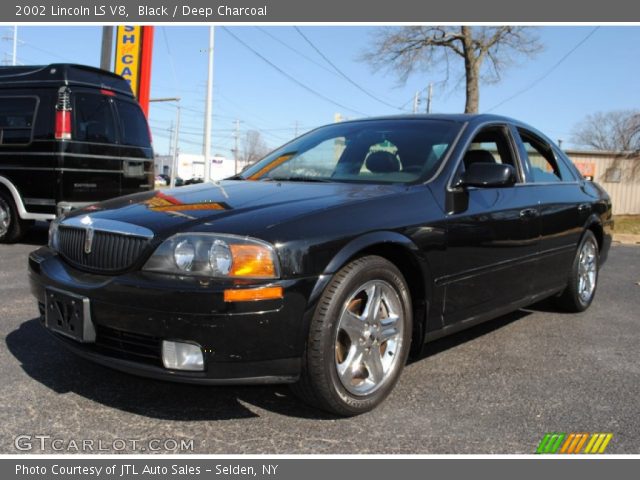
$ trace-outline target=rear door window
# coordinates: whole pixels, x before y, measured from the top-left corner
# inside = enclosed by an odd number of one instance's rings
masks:
[[[32,134],[33,124],[37,103],[37,97],[0,97],[0,144],[6,145],[17,144],[26,144],[31,142]]]
[[[74,111],[74,130],[73,139],[79,141],[94,143],[116,143],[116,126],[110,97],[108,96],[82,92],[75,94]]]
[[[121,142],[125,145],[148,147],[151,145],[148,126],[146,119],[142,111],[138,105],[134,103],[120,100],[116,100],[116,104],[119,116],[121,135],[120,133]]]
[[[527,156],[527,160],[529,164],[530,178],[530,182],[538,183],[573,182],[575,178],[568,167],[560,160],[556,158],[553,148],[547,143],[534,134],[523,129],[518,129],[519,134]]]

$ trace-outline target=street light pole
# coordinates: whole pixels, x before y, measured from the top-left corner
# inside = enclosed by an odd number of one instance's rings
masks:
[[[208,65],[208,75],[205,110],[204,129],[204,144],[203,148],[204,164],[204,181],[208,182],[211,178],[211,162],[210,158],[211,144],[211,127],[212,105],[213,75],[214,49],[214,27],[210,25],[209,34]]]

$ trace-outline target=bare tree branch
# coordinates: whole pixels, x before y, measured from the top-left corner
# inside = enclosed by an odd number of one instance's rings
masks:
[[[453,54],[463,61],[458,63],[465,79],[467,97],[465,112],[474,113],[478,111],[479,103],[479,82],[492,83],[500,81],[503,71],[513,63],[513,58],[517,55],[533,56],[543,48],[531,27],[513,26],[482,27],[462,26],[408,26],[406,27],[386,27],[375,30],[372,46],[360,57],[375,69],[386,69],[394,72],[402,83],[406,82],[410,76],[418,71],[428,71],[433,80],[434,69],[444,71],[444,75],[448,80],[455,65],[448,55]]]
[[[573,129],[572,140],[574,144],[592,149],[621,152],[640,152],[640,110],[618,110],[607,112],[599,112],[589,115]]]

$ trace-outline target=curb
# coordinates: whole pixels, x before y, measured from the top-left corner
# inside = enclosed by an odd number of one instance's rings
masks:
[[[613,242],[615,242],[627,245],[640,245],[640,235],[635,234],[631,234],[613,233]]]

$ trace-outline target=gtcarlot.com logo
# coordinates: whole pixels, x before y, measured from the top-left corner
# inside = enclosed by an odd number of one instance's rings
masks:
[[[175,452],[194,451],[194,439],[188,439],[159,438],[147,439],[117,438],[108,440],[98,439],[71,439],[55,437],[50,435],[35,435],[25,434],[14,437],[14,448],[19,451],[35,451],[78,452],[90,453],[95,452],[123,451],[156,452]]]
[[[536,451],[537,454],[600,454],[604,453],[614,434],[610,433],[546,433],[542,439]]]

